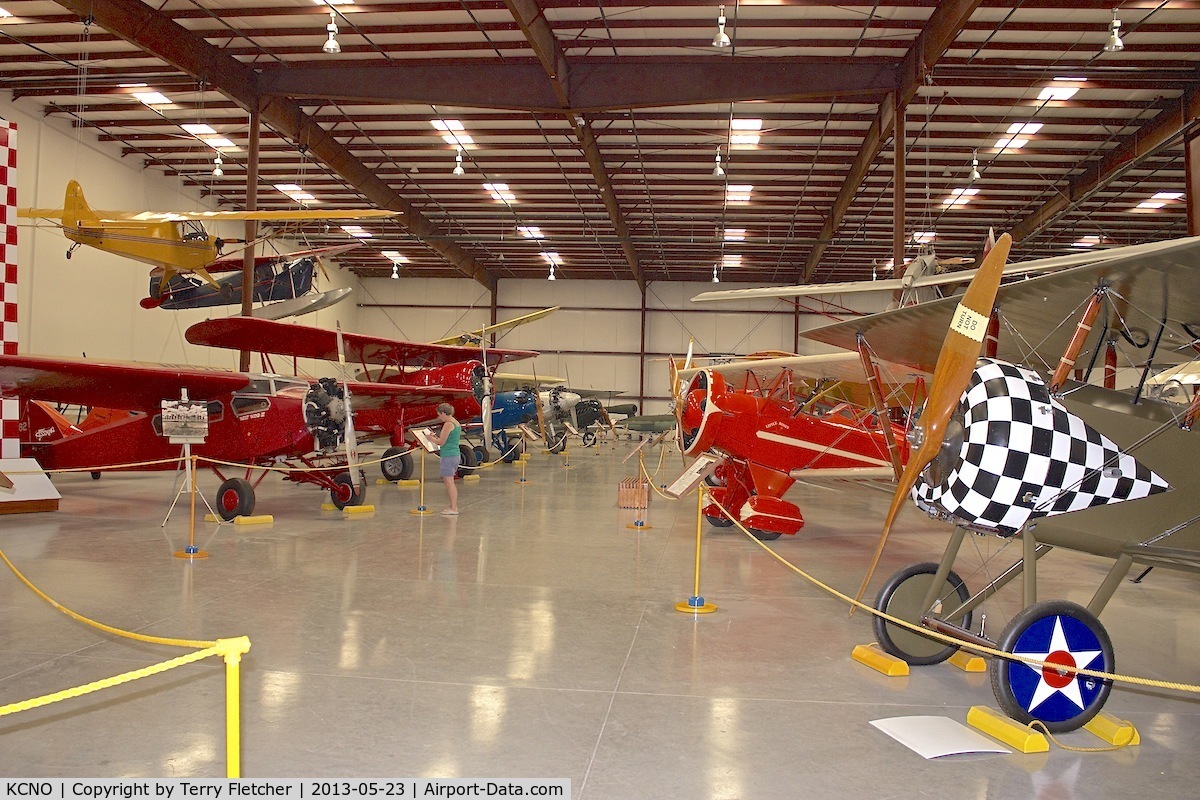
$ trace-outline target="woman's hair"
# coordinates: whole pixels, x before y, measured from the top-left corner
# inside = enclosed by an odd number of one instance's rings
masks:
[[[441,403],[436,408],[437,412],[444,414],[448,416],[453,416],[454,412],[454,409],[452,405],[448,403]]]

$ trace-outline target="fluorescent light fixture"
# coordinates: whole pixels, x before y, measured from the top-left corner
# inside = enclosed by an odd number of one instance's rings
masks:
[[[434,128],[443,132],[442,139],[450,144],[462,147],[476,144],[470,135],[465,133],[463,124],[458,119],[434,119],[430,121]]]
[[[374,235],[367,231],[360,225],[342,225],[341,228],[348,234],[354,237],[361,238],[369,238]]]
[[[317,5],[340,6],[345,6],[354,5],[354,0],[313,0]]]
[[[482,185],[484,189],[490,193],[493,199],[504,202],[513,202],[516,200],[515,196],[510,190],[508,185],[504,183],[486,183]]]
[[[915,231],[912,236],[912,241],[921,244],[927,243],[933,241],[936,237],[936,232],[932,231]]]
[[[409,259],[398,251],[392,250],[381,251],[381,255],[396,264],[408,263]]]
[[[1022,148],[1028,141],[1026,137],[1037,133],[1042,128],[1042,123],[1029,122],[1027,123],[1014,123],[1007,129],[1008,137],[997,140],[995,147],[1002,149],[1008,149],[1013,150]]]
[[[1157,192],[1148,200],[1138,203],[1134,210],[1151,211],[1163,208],[1170,202],[1180,200],[1183,196],[1183,192]]]
[[[0,8],[0,18],[8,18],[13,17],[13,14],[2,8]]]
[[[524,237],[532,239],[541,239],[545,237],[538,226],[517,226],[516,230]]]
[[[969,188],[960,188],[952,191],[949,197],[942,200],[942,205],[949,206],[953,206],[964,205],[969,202],[972,197],[978,193],[979,189]]]
[[[1071,246],[1077,248],[1089,248],[1097,246],[1100,242],[1100,235],[1089,235],[1081,237],[1078,241],[1073,242]]]
[[[553,266],[562,266],[562,260],[559,253],[550,251],[552,252],[542,252],[541,257],[548,263]]]
[[[315,196],[301,188],[298,184],[275,184],[274,188],[288,196],[293,200],[305,204],[315,202]]]
[[[721,263],[721,268],[736,268],[741,267],[742,255],[738,254],[726,254],[722,256]]]
[[[1047,86],[1042,89],[1038,96],[1038,100],[1046,101],[1051,100],[1064,101],[1069,99],[1075,95],[1078,91],[1078,87],[1058,86]]]
[[[216,131],[209,125],[202,123],[186,123],[181,125],[184,130],[190,134],[197,137],[204,135],[215,135]]]
[[[732,119],[730,125],[732,132],[729,141],[730,147],[737,147],[746,148],[756,146],[759,142],[763,119],[750,118]]]
[[[200,140],[214,149],[232,149],[237,146],[230,140],[224,137],[205,137]]]
[[[744,229],[726,228],[723,233],[723,240],[727,242],[738,241],[744,241],[746,237],[746,230]]]
[[[749,184],[743,185],[737,185],[731,184],[726,187],[726,202],[732,204],[749,204],[751,197],[754,186]]]
[[[174,102],[161,93],[156,91],[141,91],[132,93],[134,97],[147,106],[166,105],[170,105]]]

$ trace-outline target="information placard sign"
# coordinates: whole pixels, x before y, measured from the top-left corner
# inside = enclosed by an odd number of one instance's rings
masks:
[[[203,444],[207,436],[209,422],[207,404],[202,402],[178,400],[162,400],[162,435],[168,437],[171,444]]]

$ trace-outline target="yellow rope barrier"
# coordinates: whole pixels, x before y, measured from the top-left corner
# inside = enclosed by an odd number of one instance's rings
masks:
[[[160,663],[50,694],[27,700],[0,706],[0,716],[40,707],[64,700],[80,697],[90,693],[154,675],[219,654],[216,646],[197,651]]]
[[[0,706],[0,717],[74,698],[157,674],[219,654],[226,664],[226,696],[227,778],[240,778],[240,658],[251,648],[250,640],[246,636],[210,641],[188,640],[149,636],[126,631],[91,620],[59,604],[31,583],[0,549],[0,557],[19,580],[39,597],[73,619],[108,633],[148,643],[174,646],[202,648],[191,653],[153,665],[39,697]]]
[[[962,640],[892,616],[835,589],[789,562],[756,537],[722,507],[718,503],[718,508],[745,535],[779,562],[814,585],[848,604],[895,624],[935,640],[977,653],[1019,662],[1041,669],[1048,666],[1054,670],[1067,671],[1074,674],[1133,685],[1167,689],[1191,693],[1200,693],[1200,685],[1151,679],[1080,668],[1066,668],[1062,665],[1024,656]]]
[[[15,566],[0,549],[0,557],[19,580],[39,597],[58,610],[75,620],[95,628],[115,635],[148,643],[180,647],[203,648],[211,648],[216,646],[217,642],[213,641],[187,640],[151,636],[127,631],[100,623],[85,617],[63,606],[45,594],[27,579]]]

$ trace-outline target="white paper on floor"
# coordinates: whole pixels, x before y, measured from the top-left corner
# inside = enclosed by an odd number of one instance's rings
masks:
[[[950,755],[972,753],[1011,753],[1011,751],[997,744],[992,740],[949,718],[936,716],[909,716],[875,720],[869,723],[927,759]]]

